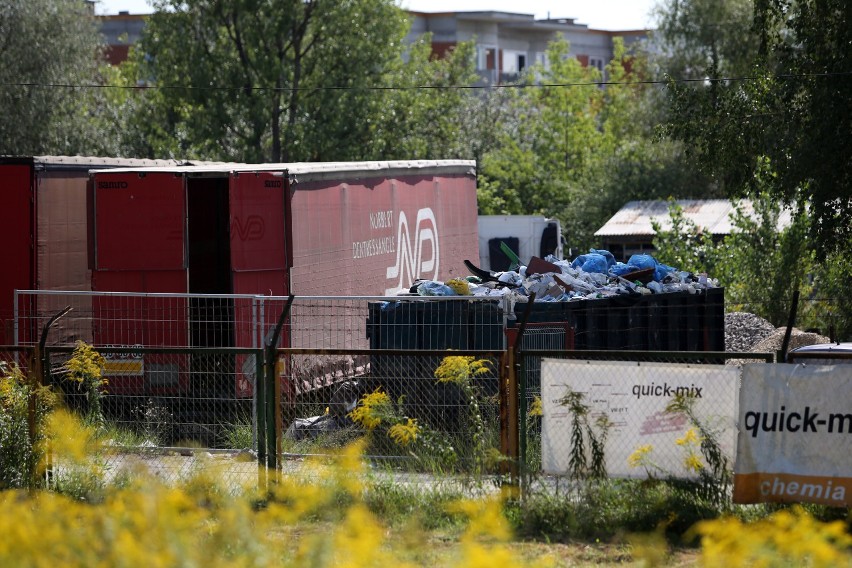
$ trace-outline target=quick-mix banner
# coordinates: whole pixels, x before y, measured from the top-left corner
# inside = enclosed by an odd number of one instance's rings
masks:
[[[684,414],[666,412],[666,408],[679,394],[688,397],[699,420],[714,432],[729,460],[733,459],[736,436],[735,424],[739,370],[735,366],[612,362],[545,359],[542,363],[542,463],[545,473],[564,474],[569,470],[572,428],[572,414],[563,401],[568,389],[583,394],[583,403],[590,407],[589,421],[593,424],[598,416],[605,415],[610,423],[605,448],[607,474],[613,477],[646,477],[649,473],[694,478],[701,464],[700,437]]]
[[[777,502],[808,502],[843,507],[849,507],[852,487],[852,365],[744,365],[740,395],[739,430],[734,482],[734,503]]]

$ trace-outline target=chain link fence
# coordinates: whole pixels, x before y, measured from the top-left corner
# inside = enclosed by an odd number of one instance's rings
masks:
[[[393,473],[410,481],[417,474],[452,476],[489,473],[497,470],[496,462],[488,463],[489,456],[493,459],[500,449],[500,426],[498,393],[499,353],[479,351],[457,351],[451,355],[444,351],[376,350],[365,352],[318,350],[310,353],[325,360],[327,368],[338,366],[341,378],[353,357],[367,356],[369,364],[324,387],[298,392],[282,409],[285,428],[282,443],[284,463],[310,455],[326,455],[357,439],[365,439],[365,453],[377,472]],[[302,349],[278,350],[281,362],[306,355]],[[284,364],[283,382],[304,382],[304,375],[293,376],[286,372],[288,365]],[[448,375],[442,375],[438,370],[447,359],[456,365]]]
[[[262,368],[262,351],[249,349],[133,348],[100,347],[96,350],[105,358],[103,376],[94,384],[70,378],[72,347],[53,346],[45,349],[46,364],[44,382],[60,394],[63,405],[92,425],[102,440],[97,458],[102,461],[108,479],[116,479],[140,470],[169,482],[177,482],[208,468],[215,468],[229,487],[236,489],[257,482],[258,419],[257,397],[253,396],[254,381],[248,391],[240,388],[240,382],[247,380],[243,370]],[[57,463],[57,476],[61,475],[62,463]]]
[[[565,414],[565,392],[543,394],[542,359],[579,360],[615,385],[632,385],[655,364],[687,363],[691,369],[726,369],[724,363],[766,360],[761,353],[725,353],[724,291],[709,290],[706,294],[673,294],[513,305],[507,298],[345,297],[297,297],[287,309],[288,297],[110,293],[18,292],[14,333],[20,345],[34,344],[48,319],[67,306],[74,308],[51,328],[48,338],[52,374],[58,378],[73,342],[84,339],[106,356],[109,383],[102,407],[117,429],[137,436],[135,445],[149,454],[234,456],[281,452],[285,471],[297,465],[304,456],[328,453],[355,438],[366,437],[371,462],[390,471],[430,475],[436,471],[464,474],[500,471],[500,451],[504,451],[509,400],[500,400],[501,357],[512,347],[520,348],[518,383],[520,471],[530,479],[551,483],[574,476],[580,471],[571,458],[571,429],[544,431],[545,408]],[[447,357],[464,357],[464,365],[486,361],[465,376],[441,380],[435,374]],[[372,426],[353,419],[351,411],[376,399],[380,421]],[[279,323],[281,340],[275,356],[268,361],[264,351]],[[72,407],[85,411],[85,394],[70,389],[65,395]],[[632,442],[619,450],[621,463],[636,450]],[[614,359],[634,362],[619,368],[603,361]],[[158,471],[166,479],[183,475],[177,466],[172,473]],[[561,389],[574,380],[566,369]],[[629,406],[641,413],[647,411],[632,400]],[[608,419],[618,423],[615,410]]]
[[[33,352],[33,348],[28,346],[18,346],[6,345],[0,347],[0,376],[5,376],[7,372],[16,366],[22,370],[26,375]]]

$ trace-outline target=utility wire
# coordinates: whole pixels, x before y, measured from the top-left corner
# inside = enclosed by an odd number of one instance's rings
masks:
[[[468,90],[544,88],[593,87],[628,85],[663,85],[673,83],[719,83],[752,81],[771,78],[780,80],[791,79],[842,77],[852,76],[852,71],[841,72],[740,76],[741,77],[663,79],[628,81],[595,81],[560,83],[507,83],[492,85],[425,85],[403,86],[348,86],[290,87],[231,87],[215,85],[202,87],[182,85],[123,85],[19,82],[0,82],[5,87],[54,88],[79,89],[172,90],[207,91],[243,91],[248,90],[262,92],[355,91],[400,91],[423,90]]]

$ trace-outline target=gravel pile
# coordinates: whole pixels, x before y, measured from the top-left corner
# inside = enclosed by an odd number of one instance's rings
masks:
[[[795,328],[792,328],[788,351],[807,345],[823,344],[831,342],[830,338],[814,333],[803,332]],[[776,352],[781,350],[786,330],[785,328],[778,328],[775,332],[763,339],[753,346],[749,351],[754,352]]]
[[[731,352],[750,352],[755,345],[776,332],[776,328],[768,321],[754,314],[746,312],[733,312],[725,314],[725,350]]]

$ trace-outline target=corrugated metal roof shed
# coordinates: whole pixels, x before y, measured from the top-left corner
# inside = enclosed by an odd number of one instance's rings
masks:
[[[598,237],[627,236],[653,236],[652,220],[657,221],[664,230],[672,228],[668,209],[669,201],[630,201],[594,234]],[[732,218],[736,205],[730,200],[677,200],[676,203],[683,208],[684,217],[714,235],[726,235],[731,233],[733,228]],[[784,210],[778,220],[778,230],[790,225],[791,217],[789,210]],[[745,213],[753,215],[754,210],[750,200],[741,200],[740,203]]]

